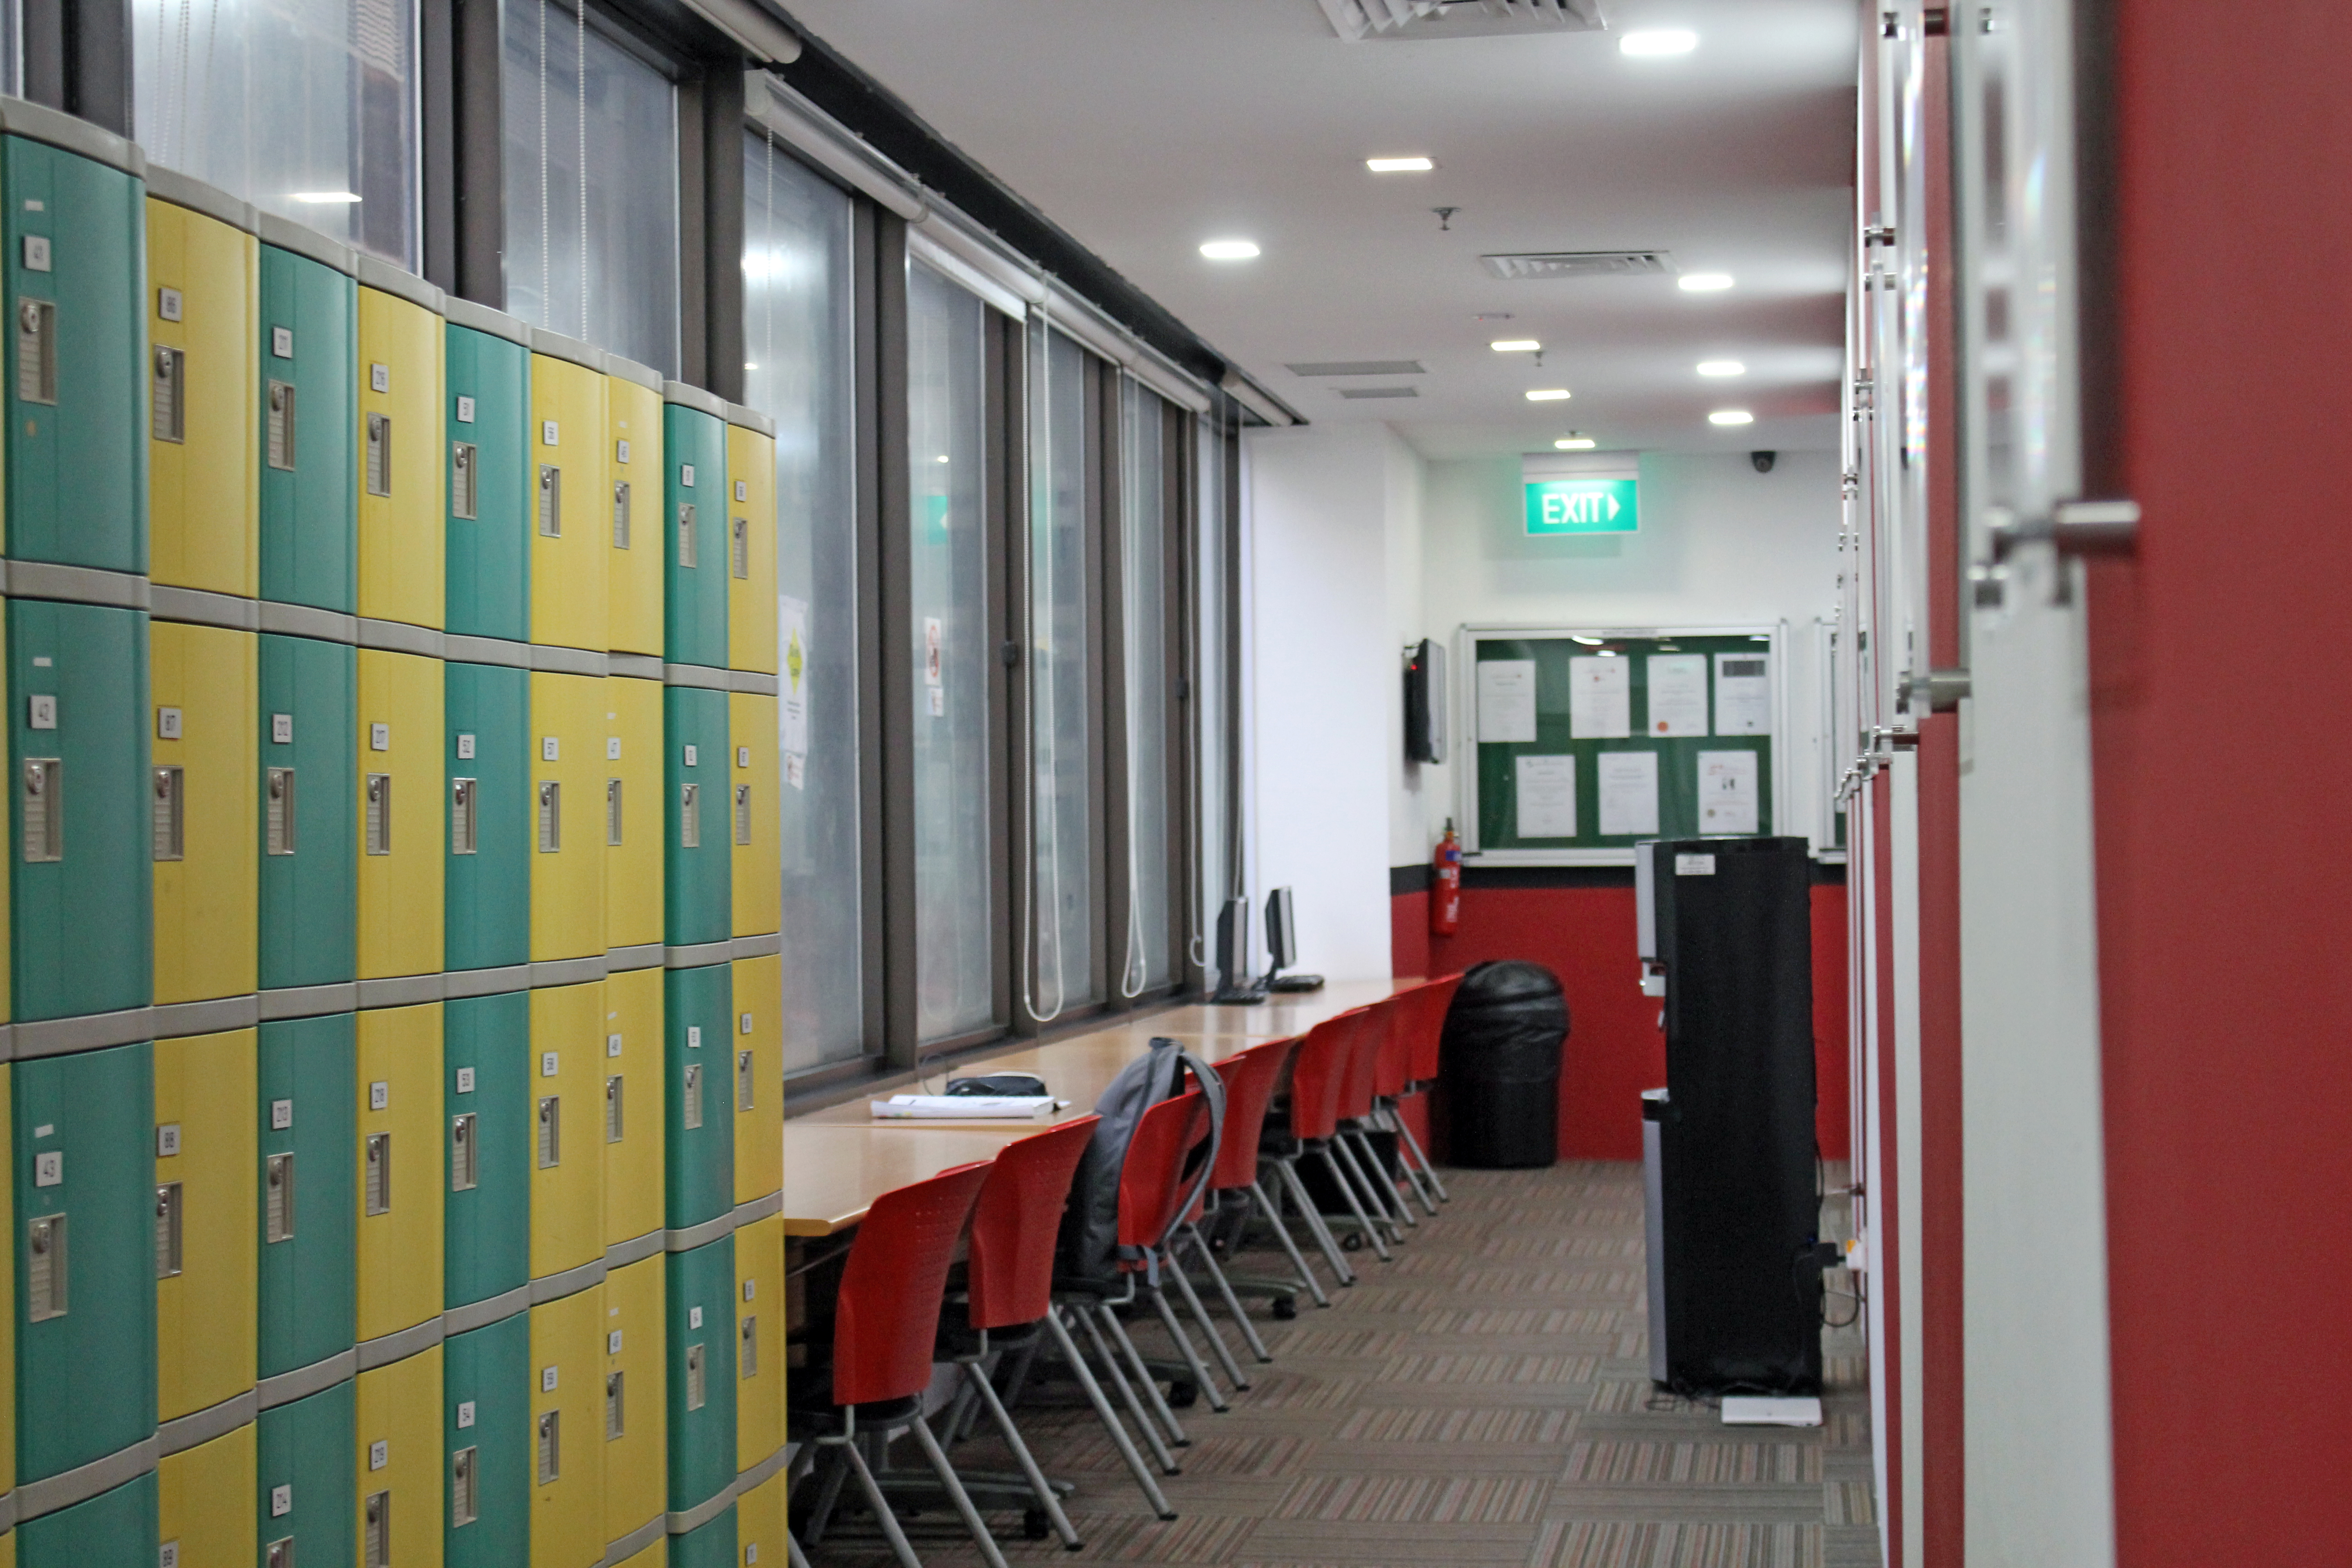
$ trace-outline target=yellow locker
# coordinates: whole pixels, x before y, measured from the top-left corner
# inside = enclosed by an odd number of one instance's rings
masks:
[[[733,1129],[735,1202],[740,1204],[778,1191],[782,1185],[782,1058],[781,1018],[781,956],[770,955],[736,961],[732,964],[735,1055],[732,1084],[736,1118]]]
[[[357,1016],[357,1339],[364,1342],[421,1323],[441,1312],[444,1291],[443,1039],[441,1005],[434,1004],[362,1011]]]
[[[781,1470],[763,1482],[740,1495],[738,1500],[738,1560],[748,1568],[786,1568],[790,1556],[785,1536],[788,1526],[789,1476]]]
[[[753,411],[730,406],[727,436],[729,465],[729,666],[734,669],[772,674],[778,672],[777,529],[773,425]]]
[[[644,1237],[662,1227],[664,1215],[664,970],[658,965],[611,973],[604,984],[604,1061],[605,1111],[604,1242],[608,1247]]]
[[[257,1427],[250,1422],[223,1436],[160,1459],[157,1469],[159,1561],[181,1568],[253,1568],[258,1555],[258,1527],[256,1505],[257,1462]]]
[[[150,624],[150,675],[153,710],[150,795],[153,903],[153,995],[159,1005],[249,994],[257,984],[257,637],[251,632],[155,620]]]
[[[779,699],[761,694],[734,692],[729,696],[731,752],[730,800],[732,931],[736,936],[766,935],[780,931],[781,912]]]
[[[536,671],[530,675],[534,837],[530,868],[530,958],[536,962],[591,956],[606,948],[606,877],[614,808],[628,805],[626,787],[616,801],[610,788],[614,765],[605,689],[612,682],[598,677]]]
[[[532,1058],[533,1164],[530,1200],[530,1273],[536,1279],[589,1264],[602,1255],[605,1243],[603,1214],[607,1119],[604,982],[533,989],[530,1007]]]
[[[615,1542],[662,1515],[667,1504],[667,1413],[665,1323],[665,1258],[659,1253],[609,1273],[601,1289],[604,1309],[604,1537]]]
[[[157,1389],[158,1418],[166,1421],[206,1409],[251,1388],[257,1375],[257,1219],[255,1173],[258,1169],[257,1030],[247,1029],[156,1041],[153,1051],[155,1121]]]
[[[615,676],[602,683],[606,705],[606,948],[611,949],[660,943],[664,929],[664,878],[663,689],[659,682]]]
[[[604,1554],[604,1449],[608,1423],[605,1396],[605,1292],[592,1287],[565,1298],[532,1308],[530,1314],[531,1362],[536,1380],[532,1398],[533,1496],[530,1529],[531,1568],[593,1568]]]
[[[660,375],[652,370],[615,357],[606,358],[606,437],[604,444],[612,510],[608,581],[609,649],[659,658],[664,653],[664,533],[663,406]]]
[[[444,626],[445,515],[444,401],[446,330],[438,289],[394,268],[362,257],[358,300],[358,614],[437,629]]]
[[[13,1273],[16,1248],[12,1245],[0,1247],[0,1301],[10,1303],[10,1310],[0,1314],[0,1496],[14,1489],[16,1479],[16,1409],[14,1336],[16,1318]],[[13,1216],[13,1068],[0,1062],[0,1215]],[[13,1542],[13,1535],[0,1539]]]
[[[445,1557],[442,1392],[442,1348],[437,1344],[413,1356],[359,1374],[356,1381],[356,1550],[351,1561],[369,1568],[380,1563],[405,1568],[439,1568]]]
[[[783,1352],[784,1242],[782,1215],[771,1215],[734,1232],[737,1277],[737,1376],[738,1471],[748,1469],[782,1448],[785,1439],[785,1367]]]
[[[446,801],[443,756],[444,676],[440,660],[364,647],[357,652],[359,763],[357,826],[362,839],[357,870],[358,976],[362,979],[436,973],[443,967]]]
[[[538,330],[531,333],[531,458],[526,471],[531,485],[530,641],[603,652],[609,647],[608,574],[614,543],[606,483],[613,462],[605,451],[606,400],[603,354],[585,344]]]
[[[149,331],[149,520],[151,577],[155,583],[248,597],[258,594],[257,362],[256,353],[259,256],[251,208],[217,191],[166,171],[152,169],[146,207]]]
[[[633,1554],[613,1568],[664,1568],[667,1561],[667,1536],[656,1540],[637,1552]],[[0,1558],[0,1568],[14,1568],[13,1559]],[[5,1545],[11,1538],[0,1537],[0,1545]]]

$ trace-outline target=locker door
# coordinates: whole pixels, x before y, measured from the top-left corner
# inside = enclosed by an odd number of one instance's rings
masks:
[[[146,203],[148,367],[146,379],[151,574],[152,581],[251,598],[259,590],[256,360],[251,351],[258,304],[258,243],[250,231],[150,192]],[[211,192],[214,206],[244,211],[243,205]]]
[[[665,660],[725,668],[728,651],[729,489],[727,482],[726,426],[715,411],[725,405],[692,389],[668,383],[665,395],[706,401],[714,412],[679,401],[667,401],[664,411]]]
[[[768,955],[732,963],[732,1007],[734,1015],[732,1089],[735,1109],[734,1153],[734,1201],[740,1205],[780,1190],[782,1178],[782,1077],[781,1013],[781,956]]]
[[[665,854],[663,686],[651,680],[611,677],[604,684],[608,731],[605,741],[606,948],[614,949],[662,942]]]
[[[144,217],[142,184],[128,172],[129,143],[119,143],[126,166],[115,167],[13,133],[0,139],[0,189],[5,189],[5,313],[16,326],[16,374],[8,379],[5,492],[9,556],[139,574],[147,570],[144,312],[142,300]]]
[[[710,1500],[735,1479],[737,1446],[733,1239],[730,1235],[692,1250],[666,1255],[668,1476],[667,1509],[682,1512]]]
[[[250,632],[155,621],[149,627],[152,721],[149,810],[154,922],[153,994],[158,1004],[246,994],[257,989],[258,864],[258,638]]]
[[[87,1565],[128,1568],[153,1561],[157,1555],[158,1491],[156,1476],[150,1472],[83,1502],[25,1522],[15,1531],[21,1568],[83,1568]]]
[[[441,1313],[444,1299],[444,1225],[442,1137],[443,1033],[442,1004],[364,1011],[357,1018],[357,1337],[362,1342],[414,1326]]]
[[[605,951],[605,863],[609,854],[608,782],[613,773],[604,679],[533,670],[530,674],[530,771],[533,847],[527,881],[530,910],[530,958],[536,962],[593,955]]]
[[[18,1481],[45,1479],[127,1447],[152,1433],[155,1421],[155,1279],[152,1147],[153,1093],[152,1046],[140,1044],[15,1064],[13,1144],[18,1322],[15,1347]]]
[[[252,1178],[259,1143],[253,1111],[257,1091],[257,1030],[248,1029],[159,1041],[154,1047],[154,1242],[159,1419],[169,1420],[211,1407],[251,1388],[257,1379],[257,1196]]]
[[[437,628],[444,625],[445,517],[444,398],[446,325],[437,307],[438,290],[363,258],[358,300],[357,388],[358,613],[364,616]]]
[[[146,616],[131,610],[17,599],[7,619],[15,784],[11,791],[13,1016],[22,1022],[146,1005],[152,984]]]
[[[727,941],[731,933],[732,774],[727,692],[670,685],[665,688],[665,942],[677,946]]]
[[[606,1047],[604,983],[534,989],[530,994],[530,1071],[528,1110],[533,1144],[530,1180],[530,1275],[540,1279],[596,1261],[604,1251],[604,1133]]]
[[[357,653],[359,707],[355,813],[358,834],[358,973],[360,979],[437,973],[444,962],[444,873],[447,829],[438,740],[444,731],[444,669],[440,660],[375,649]]]
[[[730,741],[730,837],[731,847],[730,885],[734,936],[765,935],[781,930],[780,755],[777,734],[779,699],[761,694],[734,692],[728,693]]]
[[[529,1315],[531,1382],[530,1397],[532,1491],[530,1560],[534,1568],[594,1568],[604,1556],[604,1300],[603,1289],[593,1287],[533,1308]]]
[[[614,973],[604,983],[605,1009],[603,1070],[604,1075],[604,1244],[607,1247],[643,1237],[664,1226],[663,970],[656,966]]]
[[[356,650],[348,645],[265,634],[258,638],[260,700],[258,724],[259,765],[258,978],[263,989],[347,983],[356,974],[356,862],[360,852],[355,717],[357,700]]]
[[[452,1309],[525,1286],[530,1277],[531,1110],[534,1086],[530,997],[520,991],[443,1003],[444,1056],[443,1174],[445,1188],[445,1305]]]
[[[738,1560],[748,1568],[778,1568],[790,1563],[786,1536],[789,1525],[789,1498],[788,1477],[782,1471],[740,1496],[736,1507]]]
[[[355,1510],[358,1568],[442,1568],[445,1549],[442,1420],[444,1345],[436,1344],[415,1355],[356,1376]]]
[[[670,1537],[668,1568],[728,1568],[734,1563],[739,1531],[737,1505],[730,1504],[725,1510],[692,1531]]]
[[[452,971],[524,963],[529,960],[530,915],[531,769],[528,700],[532,677],[522,668],[456,662],[444,665],[444,800],[447,819],[445,963]]]
[[[351,1109],[359,1100],[353,1014],[266,1022],[258,1027],[257,1163],[254,1173],[258,1243],[258,1373],[264,1378],[310,1366],[354,1343],[357,1215],[355,1121]]]
[[[764,417],[745,409],[732,410],[726,437],[729,458],[728,610],[729,667],[740,670],[776,674],[779,667],[775,458],[775,438]]]
[[[608,572],[610,650],[660,658],[664,651],[663,470],[663,408],[659,375],[646,368],[609,355],[606,360],[606,497],[611,509]]]
[[[661,1515],[666,1507],[667,1430],[665,1325],[666,1260],[658,1254],[610,1272],[601,1289],[604,1307],[603,1407],[599,1428],[603,1436],[604,1495],[603,1534],[606,1542],[618,1541]]]
[[[510,332],[476,330],[452,321],[446,329],[445,491],[447,504],[446,608],[448,632],[522,642],[528,638],[530,605],[529,352]],[[453,301],[450,311],[522,332],[522,324],[464,301]]]
[[[159,1560],[175,1563],[177,1568],[252,1568],[257,1559],[257,1519],[251,1504],[257,1476],[257,1426],[249,1422],[219,1437],[162,1458],[157,1472]]]
[[[782,1216],[771,1215],[734,1232],[736,1275],[737,1469],[745,1471],[775,1453],[785,1443],[785,1405],[783,1236]]]
[[[356,1416],[356,1384],[349,1378],[312,1395],[260,1412],[257,1421],[257,1482],[253,1493],[263,1568],[307,1568],[322,1563],[331,1568],[355,1568],[353,1536]],[[283,1546],[278,1559],[267,1555],[273,1546]]]
[[[356,612],[357,396],[357,310],[352,253],[323,241],[309,242],[342,263],[339,268],[272,243],[259,247],[259,302],[255,349],[261,597],[349,614]],[[265,216],[260,221],[265,234],[292,227]]]
[[[733,1207],[734,1037],[730,966],[723,964],[665,971],[665,1022],[667,1073],[665,1128],[666,1226],[680,1230],[712,1220]]]
[[[531,412],[530,459],[531,586],[530,641],[603,652],[610,646],[608,577],[614,521],[608,515],[605,386],[602,354],[585,345],[545,332],[534,332],[530,363]]]
[[[443,1433],[446,1456],[442,1468],[447,1568],[520,1568],[530,1553],[532,1475],[531,1438],[533,1358],[530,1318],[520,1312],[490,1326],[451,1337],[444,1344]]]

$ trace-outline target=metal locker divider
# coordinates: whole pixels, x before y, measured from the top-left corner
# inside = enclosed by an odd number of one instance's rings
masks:
[[[532,847],[526,882],[530,905],[530,960],[536,962],[587,957],[606,952],[606,862],[609,856],[608,782],[614,775],[604,678],[535,670],[530,672],[530,805],[532,815]]]
[[[361,979],[435,973],[444,969],[444,889],[448,825],[442,797],[445,775],[437,754],[444,728],[444,666],[437,658],[363,647],[358,651],[357,793],[357,972]]]
[[[528,1089],[533,1156],[530,1176],[530,1270],[532,1279],[543,1279],[600,1261],[605,1247],[604,1217],[607,1056],[604,981],[533,989],[528,998],[531,1075]]]
[[[604,1140],[604,1242],[609,1247],[635,1241],[664,1227],[665,1122],[663,1099],[663,1047],[664,970],[657,965],[611,973],[604,983],[604,1015],[601,1068],[604,1076],[601,1135]]]
[[[444,1300],[443,1004],[362,1011],[356,1021],[357,1145],[356,1339],[362,1343],[422,1324],[442,1313]]]
[[[447,631],[467,636],[527,642],[530,626],[530,511],[532,472],[528,456],[530,407],[529,327],[515,318],[460,298],[445,299],[445,491],[446,502],[445,610]]]
[[[157,1469],[159,1560],[182,1568],[249,1568],[259,1561],[258,1522],[252,1504],[257,1482],[257,1435],[256,1424],[249,1421],[226,1434],[161,1458]]]
[[[529,1560],[534,1568],[589,1568],[604,1556],[604,1300],[603,1290],[593,1286],[532,1308],[529,1314],[531,1381],[529,1407],[532,1482]]]
[[[728,696],[730,742],[729,824],[732,934],[738,937],[778,933],[781,924],[781,757],[778,742],[779,700],[776,696],[738,690]]]
[[[740,1205],[777,1193],[782,1184],[783,1073],[781,1010],[781,956],[768,955],[732,962],[731,994],[734,1021],[730,1091],[735,1110],[734,1150],[734,1201]]]
[[[777,509],[774,424],[768,416],[747,407],[730,405],[727,416],[729,500],[727,514],[728,664],[732,669],[774,674],[779,670],[777,580]]]
[[[441,1438],[443,1434],[444,1346],[437,1342],[416,1354],[356,1375],[354,1452],[356,1568],[437,1568],[443,1560],[446,1493]]]
[[[0,1247],[0,1301],[7,1302],[8,1310],[0,1313],[0,1496],[13,1490],[16,1482],[16,1348],[17,1310],[16,1305],[16,1257],[14,1246]],[[13,1067],[0,1061],[0,1213],[16,1222],[13,1095]]]
[[[257,986],[259,845],[258,638],[253,632],[155,620],[149,626],[152,724],[149,806],[154,930],[153,997],[167,1004],[247,994]]]
[[[534,1089],[530,1001],[525,991],[449,1000],[443,1004],[443,1141],[445,1269],[443,1305],[450,1310],[525,1289],[531,1276],[532,1102]]]
[[[776,1568],[790,1563],[787,1537],[789,1527],[789,1477],[782,1470],[740,1493],[737,1500],[737,1560],[748,1568]]]
[[[530,1552],[532,1466],[532,1337],[529,1316],[520,1312],[488,1326],[452,1336],[445,1342],[442,1399],[446,1568],[520,1568]]]
[[[689,1511],[725,1491],[737,1476],[734,1238],[730,1234],[699,1247],[666,1255],[667,1391],[668,1511]]]
[[[258,1092],[257,1029],[245,1029],[157,1041],[154,1046],[153,1214],[157,1344],[157,1410],[166,1422],[213,1407],[250,1390],[257,1382],[258,1196],[253,1178],[260,1142],[252,1110]]]
[[[146,391],[142,292],[144,261],[143,159],[137,147],[79,119],[13,98],[0,103],[0,236],[6,247],[4,309],[14,328],[16,373],[7,381],[4,500],[9,557],[136,574],[148,570]]]
[[[259,593],[258,521],[257,363],[252,352],[259,299],[259,250],[253,208],[222,192],[172,171],[150,167],[145,205],[147,363],[145,405],[150,469],[148,503],[151,578],[156,583],[252,598]]]
[[[667,1507],[667,1458],[666,1259],[657,1254],[610,1271],[601,1288],[603,1312],[602,1404],[596,1428],[602,1438],[604,1539],[611,1544],[661,1521]]]
[[[258,984],[265,990],[349,984],[355,976],[358,841],[357,649],[345,643],[264,633],[258,639],[259,720]]]
[[[664,689],[658,681],[615,675],[604,681],[606,720],[603,821],[606,847],[605,871],[606,949],[656,946],[663,942],[666,810],[664,806]]]
[[[443,452],[446,321],[442,290],[415,276],[363,255],[359,262],[357,368],[358,613],[365,617],[441,629],[445,620],[446,461]]]
[[[348,615],[357,610],[357,259],[355,252],[300,225],[259,213],[259,296],[254,351],[257,363],[259,579],[261,598]]]
[[[731,1212],[734,1203],[734,1018],[731,1008],[732,977],[729,963],[666,971],[664,1016],[666,1045],[665,1167],[666,1227],[673,1232],[704,1225]]]
[[[351,1568],[355,1562],[353,1530],[357,1404],[355,1381],[348,1377],[314,1394],[262,1410],[256,1423],[257,1436],[257,1482],[253,1494],[262,1568],[285,1568],[324,1563],[332,1568]]]
[[[677,382],[665,382],[662,537],[665,582],[665,660],[669,663],[726,668],[728,649],[730,489],[727,478],[726,404],[710,394]]]
[[[665,941],[671,948],[725,942],[731,936],[732,774],[728,691],[673,684],[664,689],[665,745]]]
[[[607,476],[612,463],[605,451],[607,380],[603,353],[583,342],[536,329],[530,334],[530,548],[531,560],[530,641],[600,652],[607,651],[610,639],[608,580],[614,537]]]
[[[444,963],[450,972],[524,964],[530,956],[531,743],[528,716],[531,676],[525,668],[451,661],[443,667],[446,855]]]
[[[658,658],[664,652],[665,540],[662,379],[656,371],[614,355],[606,355],[606,426],[604,449],[607,463],[605,499],[609,506],[608,648]]]
[[[57,1475],[130,1447],[154,1432],[156,1409],[152,1047],[144,1043],[17,1062],[14,1069],[13,1137],[17,1321],[15,1356],[17,1478],[19,1483]]]
[[[264,1380],[311,1367],[352,1347],[355,1338],[357,1198],[355,1194],[357,1073],[355,1016],[346,1013],[262,1023],[257,1032],[257,1123],[259,1147],[256,1174],[258,1246],[257,1371]]]
[[[729,1568],[736,1562],[738,1506],[730,1501],[724,1509],[691,1531],[669,1537],[668,1568]]]
[[[157,1560],[158,1490],[156,1473],[150,1471],[82,1502],[23,1522],[15,1532],[20,1568],[85,1568],[89,1565],[128,1568]]]
[[[152,983],[147,618],[143,611],[16,598],[7,620],[13,757],[10,932],[13,953],[12,1012],[18,1022],[131,1009],[150,1003]]]
[[[784,1240],[782,1215],[772,1215],[738,1227],[733,1235],[736,1273],[735,1327],[737,1400],[737,1449],[735,1462],[738,1472],[748,1471],[776,1453],[785,1442],[786,1426],[784,1331]]]

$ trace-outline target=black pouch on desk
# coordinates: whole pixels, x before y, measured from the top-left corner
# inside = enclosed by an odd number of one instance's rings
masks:
[[[979,1097],[1034,1097],[1045,1095],[1047,1091],[1042,1079],[1033,1075],[1019,1073],[1002,1073],[950,1079],[945,1089],[949,1096]]]

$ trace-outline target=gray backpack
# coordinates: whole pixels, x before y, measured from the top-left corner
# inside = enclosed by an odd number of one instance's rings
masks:
[[[1099,1121],[1075,1174],[1060,1235],[1058,1272],[1068,1279],[1108,1284],[1116,1281],[1118,1261],[1134,1261],[1139,1252],[1118,1246],[1118,1187],[1129,1144],[1142,1115],[1153,1105],[1185,1092],[1188,1073],[1208,1102],[1211,1135],[1188,1169],[1183,1207],[1188,1209],[1211,1177],[1222,1132],[1224,1101],[1223,1080],[1206,1062],[1184,1049],[1172,1038],[1154,1037],[1147,1056],[1129,1063],[1107,1088],[1094,1107]],[[1156,1267],[1149,1270],[1156,1284]]]

